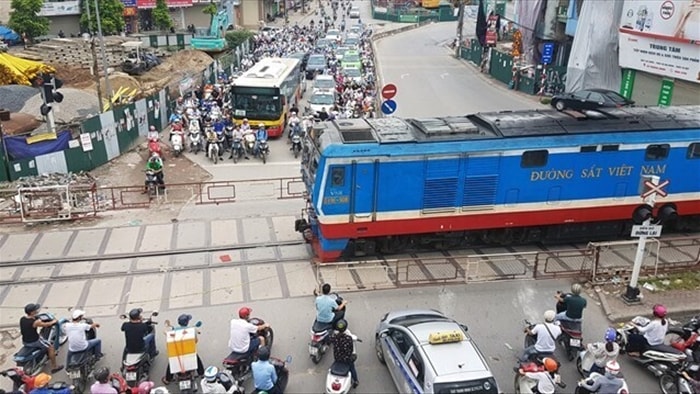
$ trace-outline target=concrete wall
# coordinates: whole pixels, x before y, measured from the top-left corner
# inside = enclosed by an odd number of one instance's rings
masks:
[[[11,0],[0,0],[0,24],[4,25],[8,23],[9,18],[9,14],[11,10]]]
[[[49,35],[57,35],[60,30],[64,30],[63,31],[68,38],[71,33],[78,35],[80,31],[80,24],[79,26],[80,15],[70,15],[68,16],[55,16],[49,17],[50,23],[50,28]]]

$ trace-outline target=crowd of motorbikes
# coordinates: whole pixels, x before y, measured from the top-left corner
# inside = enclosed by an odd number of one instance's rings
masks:
[[[588,387],[601,387],[602,381],[608,382],[612,379],[619,379],[617,394],[626,394],[630,392],[616,359],[618,354],[628,353],[627,358],[646,369],[659,379],[659,387],[664,394],[699,394],[698,387],[700,379],[700,316],[693,317],[681,325],[674,321],[666,331],[664,343],[656,346],[648,346],[637,355],[627,351],[629,336],[638,333],[639,327],[643,327],[650,323],[650,319],[638,315],[631,321],[617,328],[608,328],[603,342],[593,343],[584,343],[580,322],[561,320],[557,322],[561,327],[561,334],[556,339],[557,347],[562,350],[568,360],[574,362],[582,378],[576,385],[575,394],[584,394],[600,392],[588,389]],[[518,393],[542,393],[538,389],[538,381],[524,372],[548,373],[553,386],[566,387],[558,372],[561,362],[555,357],[554,352],[532,354],[527,362],[520,362],[516,368],[514,391]],[[607,352],[609,358],[611,353],[613,359],[602,366],[596,365],[601,350],[604,355],[606,343],[615,352]],[[524,347],[531,346],[536,340],[531,336],[526,334]],[[662,310],[665,318],[665,307],[656,304],[653,311]],[[557,313],[562,312],[561,303],[557,303]],[[530,328],[534,325],[527,321],[525,326]]]

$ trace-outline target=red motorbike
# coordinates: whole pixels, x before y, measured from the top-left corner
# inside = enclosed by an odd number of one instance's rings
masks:
[[[114,372],[110,377],[110,382],[112,386],[116,389],[119,394],[148,394],[153,388],[155,386],[153,382],[147,381],[140,382],[138,386],[134,387],[130,387],[127,382],[125,378],[119,373]]]
[[[35,388],[34,385],[35,376],[30,375],[26,374],[22,368],[17,367],[11,368],[4,371],[0,372],[0,376],[8,377],[12,382],[13,390],[16,391],[30,392]]]
[[[150,137],[148,141],[149,157],[153,156],[154,153],[156,153],[161,157],[163,157],[162,152],[161,145],[158,137]]]

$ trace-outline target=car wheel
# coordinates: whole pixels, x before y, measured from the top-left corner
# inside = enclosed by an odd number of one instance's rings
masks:
[[[557,111],[563,111],[566,107],[563,101],[561,100],[557,100],[556,102],[555,100],[554,106]]]
[[[379,338],[376,338],[375,341],[375,352],[378,359],[382,364],[386,364],[381,346],[379,340]]]

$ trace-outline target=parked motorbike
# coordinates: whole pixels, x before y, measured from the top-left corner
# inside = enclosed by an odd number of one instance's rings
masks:
[[[174,373],[174,380],[177,384],[179,389],[179,393],[186,394],[194,393],[198,391],[197,372],[197,368],[189,370],[182,372]],[[194,325],[195,329],[201,327],[203,322],[198,321]],[[165,321],[166,326],[170,326],[170,321]]]
[[[172,132],[171,135],[171,142],[174,156],[177,157],[182,153],[184,143],[184,139],[182,131],[177,131],[179,132]]]
[[[345,363],[334,361],[328,371],[326,381],[326,388],[325,390],[326,394],[347,394],[352,387],[352,383],[354,379],[350,371],[350,365]],[[356,360],[357,356],[355,342],[361,342],[363,341],[348,330],[345,333],[353,338],[353,360]]]
[[[324,355],[328,351],[330,344],[330,336],[334,330],[332,323],[322,323],[314,320],[310,333],[310,342],[308,346],[309,351],[309,355],[312,361],[317,364],[321,361]],[[331,296],[335,298],[336,303],[339,305],[343,302],[343,298],[338,293],[332,293]]]
[[[93,348],[82,352],[72,353],[68,359],[66,365],[66,371],[76,392],[81,393],[88,387],[88,378],[92,373],[98,360]],[[94,339],[97,337],[95,328],[90,328],[86,333],[86,339],[89,340]],[[84,321],[91,326],[93,323],[92,319],[86,318]]]
[[[592,372],[589,377],[585,378],[578,382],[578,384],[574,393],[577,394],[590,394],[594,393],[580,386],[585,382],[589,385],[594,384],[596,380],[604,376],[596,372]],[[623,385],[617,392],[617,394],[629,394],[629,389],[626,382],[622,376],[617,377],[623,380]]]
[[[142,382],[149,380],[150,367],[152,366],[152,360],[148,351],[141,353],[125,353],[122,362],[121,373],[126,381],[128,386],[133,388],[138,386]],[[157,322],[152,319],[158,316],[158,311],[153,311],[149,317],[144,322],[149,325],[149,330],[146,335],[152,333]],[[128,319],[127,315],[123,314],[119,316],[122,319]]]
[[[232,145],[232,151],[231,155],[235,164],[236,162],[237,164],[238,160],[239,160],[245,156],[245,151],[241,139],[237,138],[233,140]]]
[[[648,348],[638,357],[631,357],[629,358],[640,364],[656,376],[659,377],[672,366],[680,363],[686,360],[687,356],[682,352],[670,346],[661,344],[663,345],[653,346]],[[636,332],[636,327],[630,323],[626,323],[623,327],[618,329],[617,341],[620,346],[621,352],[626,349],[629,335]],[[651,321],[647,318],[638,316],[631,321],[640,326],[645,326]]]
[[[533,394],[537,393],[536,388],[538,381],[521,374],[516,370],[514,381],[514,391],[518,394]],[[544,372],[546,371],[542,363],[541,358],[534,361],[529,361],[524,363],[520,363],[519,368],[526,372]],[[566,384],[561,381],[561,377],[559,373],[554,373],[553,383],[561,388],[565,388]]]
[[[13,359],[17,366],[22,368],[27,375],[36,375],[48,361],[48,354],[47,349],[43,349],[22,347],[18,352],[14,354]],[[67,340],[64,328],[67,319],[61,317],[57,323],[49,327],[42,327],[38,333],[41,337],[53,345],[57,355],[60,348]],[[56,318],[51,312],[41,312],[36,317],[43,322],[50,322]]]
[[[659,378],[659,383],[661,391],[665,394],[694,394],[693,388],[688,380],[683,375],[683,371],[695,379],[700,379],[700,365],[683,362],[673,366],[664,372]]]
[[[235,381],[241,384],[252,375],[251,364],[258,355],[255,354],[231,352],[224,360],[223,364],[226,369],[229,370]],[[274,341],[274,333],[271,327],[269,327],[253,335],[261,336],[261,333],[265,340],[265,346],[271,349]],[[252,324],[258,326],[264,325],[265,321],[259,318],[254,317],[248,321]]]

